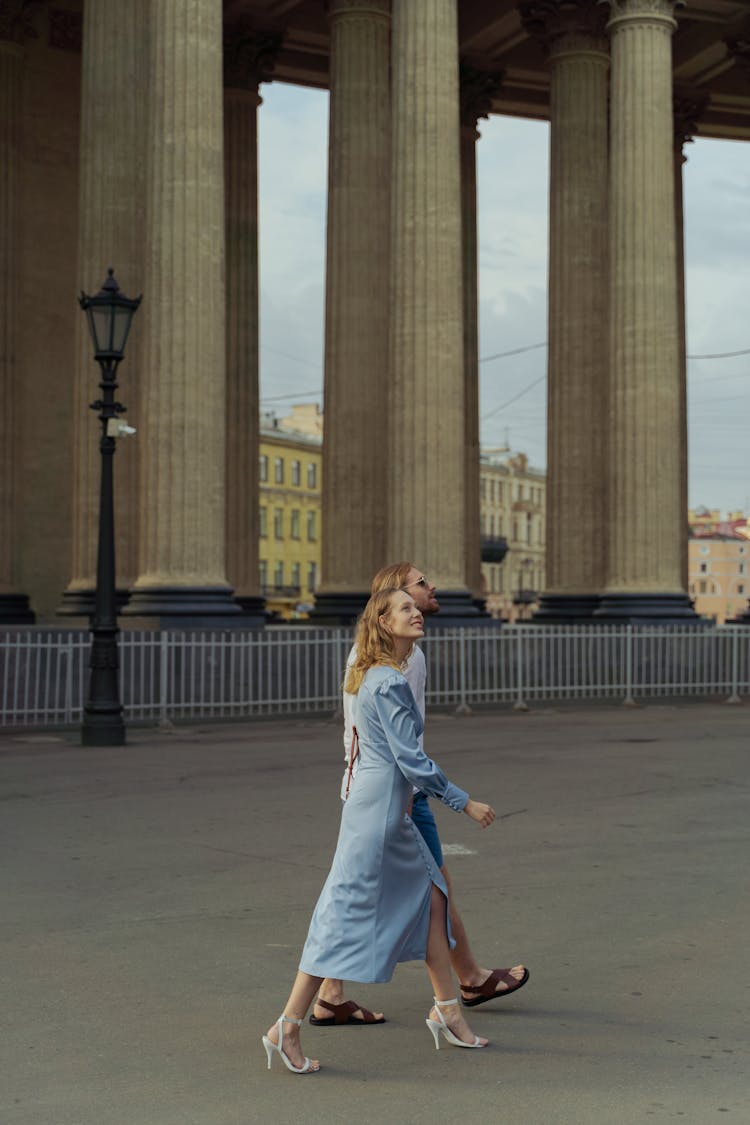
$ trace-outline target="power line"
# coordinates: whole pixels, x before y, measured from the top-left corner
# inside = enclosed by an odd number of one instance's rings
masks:
[[[515,402],[529,392],[538,384],[546,379],[546,372],[512,398],[486,414],[482,416],[481,421],[486,421]]]

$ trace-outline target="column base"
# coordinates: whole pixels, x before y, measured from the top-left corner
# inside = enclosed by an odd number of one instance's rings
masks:
[[[312,625],[349,625],[355,622],[363,610],[370,596],[370,590],[362,591],[331,592],[321,591],[315,595],[315,604],[308,616],[308,623]]]
[[[93,587],[84,589],[68,590],[63,592],[61,605],[55,610],[55,614],[61,616],[91,617],[94,613],[95,603],[95,591]],[[117,588],[115,594],[117,615],[121,614],[129,599],[129,592],[127,588]]]
[[[19,593],[1,593],[0,598],[0,624],[19,625],[31,625],[35,623],[36,616],[29,606],[29,599],[27,595]]]
[[[497,627],[500,623],[487,612],[484,600],[474,598],[468,589],[460,589],[442,590],[438,589],[435,596],[440,606],[439,613],[425,617],[425,628],[481,627],[492,626]]]
[[[601,596],[599,608],[595,610],[591,620],[591,624],[690,625],[697,627],[706,627],[707,621],[696,613],[688,595],[684,593],[667,594],[629,593],[604,593]]]
[[[593,615],[600,606],[602,601],[600,594],[560,594],[550,593],[541,595],[539,608],[530,619],[531,623],[545,624],[592,624]]]
[[[123,617],[158,618],[160,628],[247,628],[247,622],[241,607],[234,599],[232,587],[198,586],[160,586],[156,587],[133,587],[128,603],[123,610]]]
[[[737,625],[750,626],[750,602],[744,612],[740,613],[733,618],[726,621],[725,624]]]
[[[240,606],[242,614],[242,626],[248,628],[263,628],[268,621],[270,615],[265,606],[265,599],[259,596],[249,595],[235,595],[234,601]]]

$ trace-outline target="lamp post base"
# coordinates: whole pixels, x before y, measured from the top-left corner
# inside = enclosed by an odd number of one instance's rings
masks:
[[[81,731],[81,745],[102,747],[109,746],[120,746],[126,744],[126,732],[121,712],[117,713],[107,712],[91,708],[87,705],[84,709],[84,716]]]

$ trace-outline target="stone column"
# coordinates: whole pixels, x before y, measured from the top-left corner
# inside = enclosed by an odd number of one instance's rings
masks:
[[[257,90],[261,80],[268,80],[281,37],[258,34],[244,26],[228,26],[225,30],[224,53],[224,101],[226,272],[226,527],[227,575],[245,615],[243,625],[265,623],[258,571],[259,549],[259,356],[257,111],[262,101]]]
[[[81,104],[81,128],[79,148],[78,281],[81,289],[91,294],[98,292],[111,265],[124,294],[136,296],[144,289],[145,146],[147,58],[147,0],[134,0],[127,4],[88,4],[84,8]],[[80,313],[76,320],[71,578],[58,613],[89,616],[93,612],[97,549],[101,462],[99,450],[100,428],[88,405],[98,396],[99,369],[94,359],[86,318]],[[138,436],[118,442],[114,472],[115,490],[118,604],[122,605],[137,573],[138,523]],[[120,397],[128,407],[128,419],[140,430],[139,409],[144,337],[142,311],[134,321],[124,360],[118,372]],[[102,92],[112,90],[140,90],[139,97],[111,97]]]
[[[707,106],[707,98],[674,92],[674,147],[673,151],[674,169],[677,290],[677,311],[680,396],[680,485],[682,512],[681,535],[682,585],[687,591],[689,566],[688,547],[688,444],[687,393],[686,293],[685,288],[683,168],[687,160],[684,150],[685,143],[691,143],[697,128],[697,121]]]
[[[126,614],[159,616],[167,624],[225,624],[230,615],[241,614],[225,576],[225,407],[224,220],[222,42],[222,6],[219,0],[161,0],[150,7],[147,254],[144,306],[147,322],[140,439],[142,453],[139,571]]]
[[[673,146],[671,38],[676,26],[673,0],[611,0],[609,25],[612,58],[610,218],[610,371],[608,453],[609,462],[607,582],[597,619],[616,622],[689,622],[696,619],[683,583],[682,545],[685,514],[682,505],[680,375]]]
[[[463,282],[464,389],[465,397],[465,486],[464,506],[465,524],[464,539],[466,551],[465,569],[467,585],[480,612],[485,612],[485,600],[482,594],[480,504],[480,439],[479,406],[477,205],[477,172],[476,145],[480,135],[477,127],[479,119],[488,117],[493,99],[500,91],[503,75],[479,70],[466,64],[460,64],[460,119]]]
[[[385,479],[387,450],[390,91],[389,83],[390,0],[330,0],[330,104],[324,410],[324,469],[322,483],[322,545],[321,578],[312,619],[332,623],[351,621],[361,610],[368,597],[372,575],[390,559],[383,555],[389,492]]]
[[[28,596],[18,590],[15,554],[16,534],[16,428],[14,423],[16,410],[16,309],[18,213],[18,200],[20,153],[21,98],[23,75],[23,40],[26,27],[21,4],[5,4],[0,11],[0,342],[0,523],[0,624],[32,624],[36,617],[29,607]]]
[[[608,355],[607,248],[608,228],[608,88],[609,48],[605,31],[606,15],[596,0],[575,0],[561,4],[543,0],[524,6],[525,25],[544,42],[551,72],[548,342],[548,396],[546,556],[546,589],[534,619],[541,623],[587,622],[598,605],[605,578],[606,514],[606,378]]]
[[[459,114],[456,0],[394,0],[392,51],[393,126],[391,228],[391,397],[387,495],[389,500],[388,559],[410,559],[425,569],[437,587],[442,607],[441,624],[478,618],[468,587],[465,542],[465,410]]]

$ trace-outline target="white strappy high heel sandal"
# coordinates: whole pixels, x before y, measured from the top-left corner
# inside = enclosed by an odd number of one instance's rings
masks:
[[[267,1054],[268,1069],[271,1070],[273,1053],[277,1052],[287,1069],[296,1074],[308,1074],[317,1073],[320,1068],[311,1068],[311,1060],[306,1056],[302,1067],[295,1066],[283,1050],[283,1023],[288,1022],[301,1027],[302,1020],[289,1017],[284,1014],[275,1022],[278,1030],[278,1043],[274,1043],[268,1036],[262,1035],[262,1042]]]
[[[435,1043],[435,1048],[439,1050],[439,1034],[441,1033],[450,1044],[465,1048],[479,1048],[487,1046],[487,1041],[475,1035],[473,1042],[464,1042],[455,1035],[448,1026],[441,1011],[441,1007],[458,1006],[458,998],[440,1001],[435,997],[435,1006],[439,1018],[437,1021],[430,1018],[425,1019],[426,1024],[433,1036]]]

